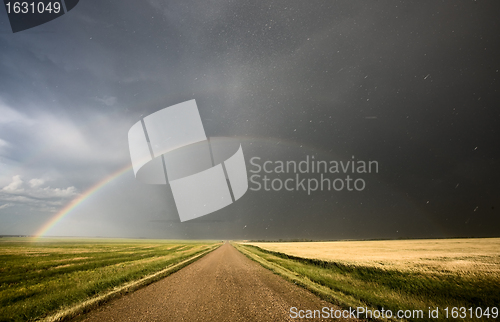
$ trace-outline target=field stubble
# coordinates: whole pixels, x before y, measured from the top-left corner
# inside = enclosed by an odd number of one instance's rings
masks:
[[[348,265],[354,265],[372,267],[391,270],[440,273],[453,273],[478,274],[500,277],[500,238],[485,238],[483,239],[445,239],[411,240],[367,241],[310,242],[276,243],[247,243],[267,250],[279,252],[300,257],[342,263]]]
[[[498,307],[500,302],[500,238],[483,239],[414,240],[396,241],[366,241],[320,242],[266,243],[244,243],[239,245],[265,262],[261,263],[281,275],[279,269],[272,269],[274,264],[302,278],[301,285],[312,290],[318,285],[326,287],[328,291],[317,294],[344,307],[355,305],[389,309],[394,312],[398,310],[422,310],[427,313],[429,307],[451,308],[456,307],[474,308]],[[439,319],[415,319],[415,321],[428,321],[446,320],[442,311]],[[483,319],[469,318],[465,320],[485,320]]]
[[[35,242],[27,238],[1,238],[0,243],[0,321],[23,321],[37,319],[67,308],[82,302],[102,295],[125,284],[145,277],[208,250],[217,243],[210,241],[139,240],[115,239],[45,239]]]

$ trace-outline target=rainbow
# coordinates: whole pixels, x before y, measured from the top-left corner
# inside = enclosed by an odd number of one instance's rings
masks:
[[[122,168],[111,174],[88,189],[69,203],[51,218],[41,227],[35,232],[33,240],[36,241],[43,236],[54,226],[70,213],[78,206],[94,194],[99,191],[107,184],[116,179],[128,171],[133,169],[131,164],[130,164]],[[292,140],[286,140],[275,138],[262,138],[256,137],[252,138],[246,137],[234,137],[240,139],[241,142],[245,141],[256,140],[259,142],[263,141],[274,144],[282,144],[289,147],[296,147],[299,143]],[[430,216],[425,213],[421,214],[441,232],[445,235],[446,230]],[[314,146],[307,146],[311,150],[325,153],[332,154],[332,150],[328,151],[320,149]],[[411,198],[407,197],[409,202],[416,202]]]
[[[55,225],[66,216],[74,209],[102,188],[108,183],[117,178],[128,171],[132,169],[132,165],[130,164],[126,166],[111,174],[88,189],[76,198],[69,203],[34,233],[34,240],[37,241],[41,237],[42,237]]]

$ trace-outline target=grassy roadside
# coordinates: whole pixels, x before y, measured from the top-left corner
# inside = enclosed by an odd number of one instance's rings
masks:
[[[190,263],[189,259],[216,248],[220,245],[212,241],[121,240],[95,240],[49,239],[34,243],[28,239],[14,238],[0,239],[0,321],[25,321],[43,318],[61,311],[66,311],[84,302],[95,304],[109,298],[145,285],[165,276],[183,267],[175,264],[184,262],[184,266]],[[142,283],[136,283],[139,279]]]
[[[347,265],[341,263],[302,258],[262,249],[256,246],[235,244],[235,247],[250,258],[285,278],[310,290],[326,300],[343,307],[365,307],[390,309],[394,313],[400,310],[421,310],[425,313],[423,318],[406,320],[411,321],[442,321],[454,320],[444,318],[444,312],[440,311],[440,318],[432,319],[428,317],[428,307],[434,308],[455,307],[498,307],[500,297],[499,280],[492,277],[477,275],[442,274],[427,272],[404,272],[396,270],[386,270],[374,267]],[[466,318],[465,321],[477,321],[482,320]]]

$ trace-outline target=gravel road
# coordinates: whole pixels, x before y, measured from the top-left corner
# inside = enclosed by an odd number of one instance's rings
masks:
[[[324,307],[334,307],[330,303],[323,301],[308,291],[285,280],[247,258],[228,243],[226,243],[208,255],[173,274],[135,292],[110,302],[96,310],[78,318],[78,321],[96,322],[119,321],[232,321],[296,321],[301,319],[290,317],[290,307],[306,310],[322,309]],[[310,321],[320,321],[320,319],[304,319]]]

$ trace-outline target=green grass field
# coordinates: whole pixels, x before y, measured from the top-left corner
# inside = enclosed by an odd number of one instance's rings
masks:
[[[28,238],[0,238],[0,321],[24,321],[38,319],[78,304],[84,301],[101,295],[125,284],[145,277],[217,246],[215,241],[189,241],[106,239],[45,239],[35,242]]]
[[[444,308],[448,307],[450,314],[453,307],[478,308],[498,311],[500,304],[500,278],[498,263],[499,259],[497,246],[498,239],[480,240],[467,240],[463,243],[471,243],[464,252],[469,263],[466,269],[456,259],[460,254],[454,246],[458,240],[449,240],[408,243],[401,241],[395,241],[393,246],[389,240],[374,246],[373,242],[333,243],[287,243],[260,243],[258,247],[254,245],[236,244],[237,248],[245,254],[280,275],[316,293],[325,299],[343,307],[367,307],[377,309],[389,309],[393,312],[400,310],[423,310],[424,318],[406,320],[413,321],[452,321],[451,314],[448,319],[444,318]],[[411,261],[403,265],[404,260],[395,260],[394,255],[395,250],[402,253],[410,253]],[[480,319],[475,318],[455,319],[462,321],[493,321],[499,318],[498,312],[496,318],[484,316]],[[440,309],[440,318],[432,319],[428,317],[428,307]],[[472,244],[483,250],[491,250],[488,256],[479,251],[475,254],[471,253]],[[313,257],[338,257],[344,260],[321,260]],[[315,254],[307,258],[295,256],[289,253]],[[348,256],[346,250],[351,250],[354,244],[357,250]],[[454,269],[450,264],[450,260],[458,263]],[[288,249],[287,253],[269,250]],[[366,250],[362,251],[362,243],[366,243]],[[485,269],[487,264],[492,264],[489,270]],[[439,256],[433,255],[439,248]],[[373,249],[376,246],[379,251],[375,253]],[[367,258],[374,255],[372,262]],[[451,250],[446,252],[447,246]]]

